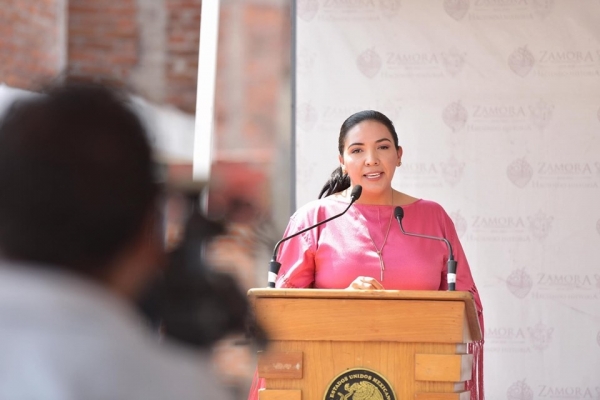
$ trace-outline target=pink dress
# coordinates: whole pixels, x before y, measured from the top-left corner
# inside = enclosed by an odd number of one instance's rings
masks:
[[[287,241],[281,245],[278,258],[281,265],[276,284],[280,288],[312,288],[345,289],[359,276],[370,276],[381,282],[386,290],[447,290],[447,266],[448,251],[445,242],[408,236],[403,234],[393,214],[395,206],[354,204],[344,215]],[[411,204],[403,206],[404,211],[403,226],[406,232],[446,238],[451,243],[457,265],[456,290],[472,292],[483,332],[483,319],[481,301],[462,247],[451,219],[440,205],[434,202],[421,199]],[[343,211],[349,204],[331,196],[323,199],[313,201],[298,209],[291,218],[284,237],[315,224]],[[475,356],[473,374],[474,379],[467,384],[473,400],[483,400],[482,342],[470,346]],[[380,260],[377,252],[380,248],[384,264],[383,279]]]

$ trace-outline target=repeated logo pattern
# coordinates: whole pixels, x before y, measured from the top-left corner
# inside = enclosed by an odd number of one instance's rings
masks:
[[[443,5],[446,13],[453,18],[458,21],[464,18],[468,11],[470,6],[469,0],[445,0]]]
[[[313,0],[309,1],[301,1],[302,4],[298,4],[298,13],[301,18],[306,21],[311,21],[316,15],[316,21],[329,23],[346,22],[355,22],[360,23],[365,22],[384,21],[388,21],[400,15],[402,0],[397,0]]]
[[[449,215],[453,222],[458,236],[461,237],[466,233],[468,225],[467,220],[461,215],[460,210],[455,212],[449,214]]]
[[[413,51],[408,51],[393,48],[384,50],[376,49],[376,45],[362,51],[356,58],[356,66],[361,73],[369,79],[379,75],[381,78],[394,80],[403,79],[442,79],[447,77],[452,78],[458,76],[463,70],[466,63],[467,53],[454,47],[439,52],[431,51],[426,49]]]
[[[404,186],[416,188],[438,188],[443,187],[443,179],[440,172],[440,168],[435,162],[411,162],[402,165],[401,172],[401,176]]]
[[[316,59],[316,55],[315,52],[304,46],[298,48],[297,52],[296,63],[296,72],[301,75],[306,75],[313,72]]]
[[[534,400],[534,393],[531,387],[526,383],[525,378],[524,380],[515,382],[511,385],[507,391],[507,400]]]
[[[316,15],[319,9],[319,0],[297,0],[297,15],[303,20],[308,22],[312,20]]]
[[[555,0],[533,0],[532,3],[533,8],[535,13],[542,19],[550,15],[553,10],[554,6]]]
[[[537,390],[536,390],[538,398],[567,399],[596,399],[600,398],[600,386],[577,386],[554,384],[541,384]]]
[[[526,46],[518,48],[512,52],[509,56],[508,61],[508,65],[512,71],[520,77],[524,77],[528,75],[532,69],[535,63],[535,59],[533,55]]]
[[[363,51],[356,59],[356,64],[360,72],[365,76],[369,78],[373,78],[378,74],[381,69],[383,64],[381,56],[372,48]]]
[[[553,114],[554,106],[540,99],[535,105],[530,106],[530,118],[532,122],[538,129],[543,130],[548,124],[551,119]]]
[[[528,217],[529,223],[529,230],[532,236],[537,239],[541,240],[545,239],[548,235],[551,228],[552,222],[554,218],[551,216],[547,216],[543,211],[539,211],[535,215]]]
[[[533,181],[531,185],[534,188],[552,188],[556,189],[563,188],[578,188],[596,190],[600,185],[600,161],[584,161],[580,160],[574,161],[538,161],[535,165],[535,169],[524,157],[515,160],[507,166],[506,173],[509,180],[518,188],[523,188]]]
[[[508,166],[506,172],[509,179],[513,184],[519,188],[524,188],[530,181],[533,175],[533,170],[532,166],[528,163],[524,157],[515,160]]]
[[[380,0],[380,8],[382,13],[386,18],[390,18],[394,17],[398,14],[401,7],[401,1],[399,0]]]
[[[531,290],[533,285],[533,281],[530,275],[529,275],[524,268],[515,270],[509,275],[506,281],[507,288],[512,294],[521,299],[527,296]]]
[[[297,111],[296,118],[297,124],[302,130],[307,131],[311,131],[314,127],[319,119],[317,110],[312,105],[307,103],[303,103],[298,106]]]
[[[465,64],[466,53],[458,51],[456,48],[451,48],[449,51],[442,53],[442,58],[444,67],[446,71],[449,75],[453,77],[458,75],[462,70]]]
[[[457,161],[452,155],[446,162],[441,162],[442,175],[447,183],[451,186],[455,186],[461,179],[464,171],[465,163]]]
[[[443,111],[442,117],[445,124],[455,132],[459,131],[466,125],[468,118],[468,112],[466,108],[462,105],[460,100],[448,105]]]
[[[551,344],[552,340],[552,336],[554,328],[549,327],[540,322],[532,327],[528,327],[529,337],[533,348],[539,350],[543,350],[547,348]]]
[[[496,332],[486,338],[491,361],[513,365],[514,359],[523,360],[527,375],[514,377],[515,370],[503,367],[504,375],[490,378],[504,389],[490,395],[511,400],[531,400],[544,397],[565,398],[576,390],[567,385],[593,378],[585,359],[564,374],[564,382],[554,382],[544,376],[546,368],[538,368],[541,359],[555,366],[558,349],[571,349],[567,335],[580,318],[563,318],[572,310],[589,314],[599,302],[600,288],[593,265],[582,261],[584,244],[572,245],[576,238],[565,235],[580,235],[588,246],[600,241],[600,216],[592,206],[600,191],[600,157],[596,151],[600,132],[600,105],[590,93],[600,75],[600,45],[579,35],[591,32],[589,24],[580,24],[580,32],[569,32],[560,41],[544,41],[544,37],[568,18],[580,18],[585,11],[569,9],[568,15],[562,15],[568,6],[555,0],[445,0],[419,10],[412,16],[419,2],[374,0],[298,0],[300,27],[328,24],[325,29],[337,28],[352,32],[364,23],[375,33],[356,33],[348,56],[332,66],[322,66],[318,47],[313,38],[298,50],[298,73],[320,84],[321,67],[330,67],[338,82],[339,66],[345,62],[351,81],[340,90],[331,84],[331,97],[316,101],[311,95],[299,100],[298,130],[335,137],[341,121],[351,113],[350,107],[380,109],[393,119],[405,151],[402,168],[398,169],[394,185],[414,195],[445,201],[445,195],[469,200],[450,215],[462,242],[479,279],[480,290],[494,286],[485,294],[488,313],[504,312],[500,319],[488,318]],[[414,22],[425,15],[440,27],[455,27],[452,40],[424,37]],[[562,319],[538,321],[536,313],[519,314],[521,306],[544,310],[559,305]],[[485,48],[476,35],[514,28],[517,32]],[[487,261],[495,256],[510,258],[500,280]],[[417,32],[408,44],[386,34],[397,22],[402,34]],[[587,334],[588,345],[600,347],[600,329],[596,324]],[[476,202],[468,196],[477,191],[493,192],[489,203]],[[355,99],[338,98],[348,88],[355,89]],[[560,265],[572,254],[573,265]],[[479,183],[466,180],[472,175],[480,178]],[[594,12],[590,2],[581,7]],[[589,219],[578,218],[586,210]]]
[[[478,21],[520,21],[538,19],[543,20],[551,14],[554,10],[554,0],[475,0],[471,1],[467,0],[446,0],[443,5],[446,13],[451,17],[457,21],[464,19],[468,14],[469,20]]]

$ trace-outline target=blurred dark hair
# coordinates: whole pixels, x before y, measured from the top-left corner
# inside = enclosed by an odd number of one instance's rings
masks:
[[[157,194],[151,151],[142,123],[130,107],[123,94],[96,84],[77,82],[48,88],[45,93],[16,101],[9,109],[0,124],[0,251],[10,258],[51,265],[94,276],[104,273],[103,268],[140,233],[149,214],[154,207]]]
[[[339,154],[343,156],[345,142],[348,131],[360,123],[366,121],[376,121],[386,126],[393,139],[396,149],[400,148],[398,136],[392,121],[382,113],[374,110],[363,110],[351,115],[342,123],[338,139],[338,146]],[[329,180],[325,183],[320,192],[318,198],[326,197],[332,194],[340,192],[350,187],[351,183],[348,175],[343,173],[340,165],[332,173]]]

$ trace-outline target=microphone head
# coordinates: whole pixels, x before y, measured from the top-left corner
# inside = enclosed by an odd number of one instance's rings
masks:
[[[362,193],[362,186],[360,185],[356,185],[352,190],[350,197],[351,197],[351,201],[353,202],[359,199]]]
[[[404,212],[402,208],[403,207],[397,206],[394,210],[394,215],[397,220],[402,220],[403,216],[404,216]]]

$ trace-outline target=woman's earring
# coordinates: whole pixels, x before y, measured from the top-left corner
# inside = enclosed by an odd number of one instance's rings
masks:
[[[399,160],[397,165],[399,168],[402,164],[401,160],[400,162]]]

